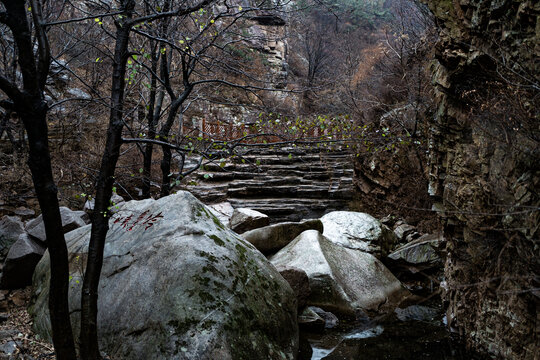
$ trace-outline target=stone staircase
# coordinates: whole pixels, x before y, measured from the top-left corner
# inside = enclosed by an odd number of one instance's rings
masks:
[[[234,208],[247,207],[269,215],[273,223],[284,221],[297,221],[301,219],[318,217],[329,211],[346,209],[353,192],[353,160],[351,154],[343,150],[289,148],[282,148],[250,150],[221,164],[217,161],[206,165],[195,174],[196,180],[187,185],[187,189],[206,204],[228,201]]]

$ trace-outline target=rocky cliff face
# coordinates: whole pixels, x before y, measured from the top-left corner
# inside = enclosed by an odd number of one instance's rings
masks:
[[[448,256],[445,269],[449,325],[465,336],[469,345],[479,350],[507,359],[537,359],[538,352],[540,308],[539,275],[539,201],[540,176],[539,165],[538,60],[536,56],[540,50],[540,3],[533,1],[436,0],[425,2],[435,15],[439,26],[439,39],[434,67],[434,82],[437,89],[437,114],[432,125],[430,152],[430,193],[436,201],[444,224],[445,236],[448,240]]]

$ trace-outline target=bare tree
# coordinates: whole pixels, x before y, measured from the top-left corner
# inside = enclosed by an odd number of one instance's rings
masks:
[[[9,98],[0,104],[9,112],[16,111],[23,123],[29,138],[29,155],[28,164],[31,170],[35,189],[42,213],[51,262],[51,271],[49,305],[53,335],[53,342],[58,359],[75,359],[76,355],[68,308],[68,265],[67,250],[63,234],[56,187],[52,172],[48,140],[47,114],[48,108],[43,92],[48,74],[51,58],[47,35],[43,24],[41,3],[35,0],[28,3],[21,1],[3,1],[0,10],[0,24],[8,28],[10,33],[4,40],[13,43],[9,53],[4,53],[4,65],[12,63],[13,67],[4,67],[0,75],[0,89]],[[22,80],[16,74],[19,70]],[[34,48],[34,38],[38,44]],[[7,34],[4,27],[3,32]]]

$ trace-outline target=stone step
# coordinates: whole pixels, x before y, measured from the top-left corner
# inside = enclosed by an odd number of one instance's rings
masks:
[[[302,219],[313,218],[318,218],[328,212],[336,210],[342,210],[347,208],[347,201],[327,199],[323,201],[319,199],[294,199],[272,198],[246,199],[230,198],[228,200],[234,208],[245,207],[267,214],[270,218],[272,223],[276,223],[286,221],[298,221]]]

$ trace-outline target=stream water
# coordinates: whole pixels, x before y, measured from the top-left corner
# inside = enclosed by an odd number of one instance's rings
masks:
[[[421,306],[414,306],[399,311],[382,321],[362,324],[342,324],[334,329],[327,329],[322,333],[301,332],[299,360],[349,360],[408,359],[415,360],[432,359],[455,360],[484,360],[478,355],[467,351],[463,345],[447,331],[444,325],[444,319],[439,309]]]

